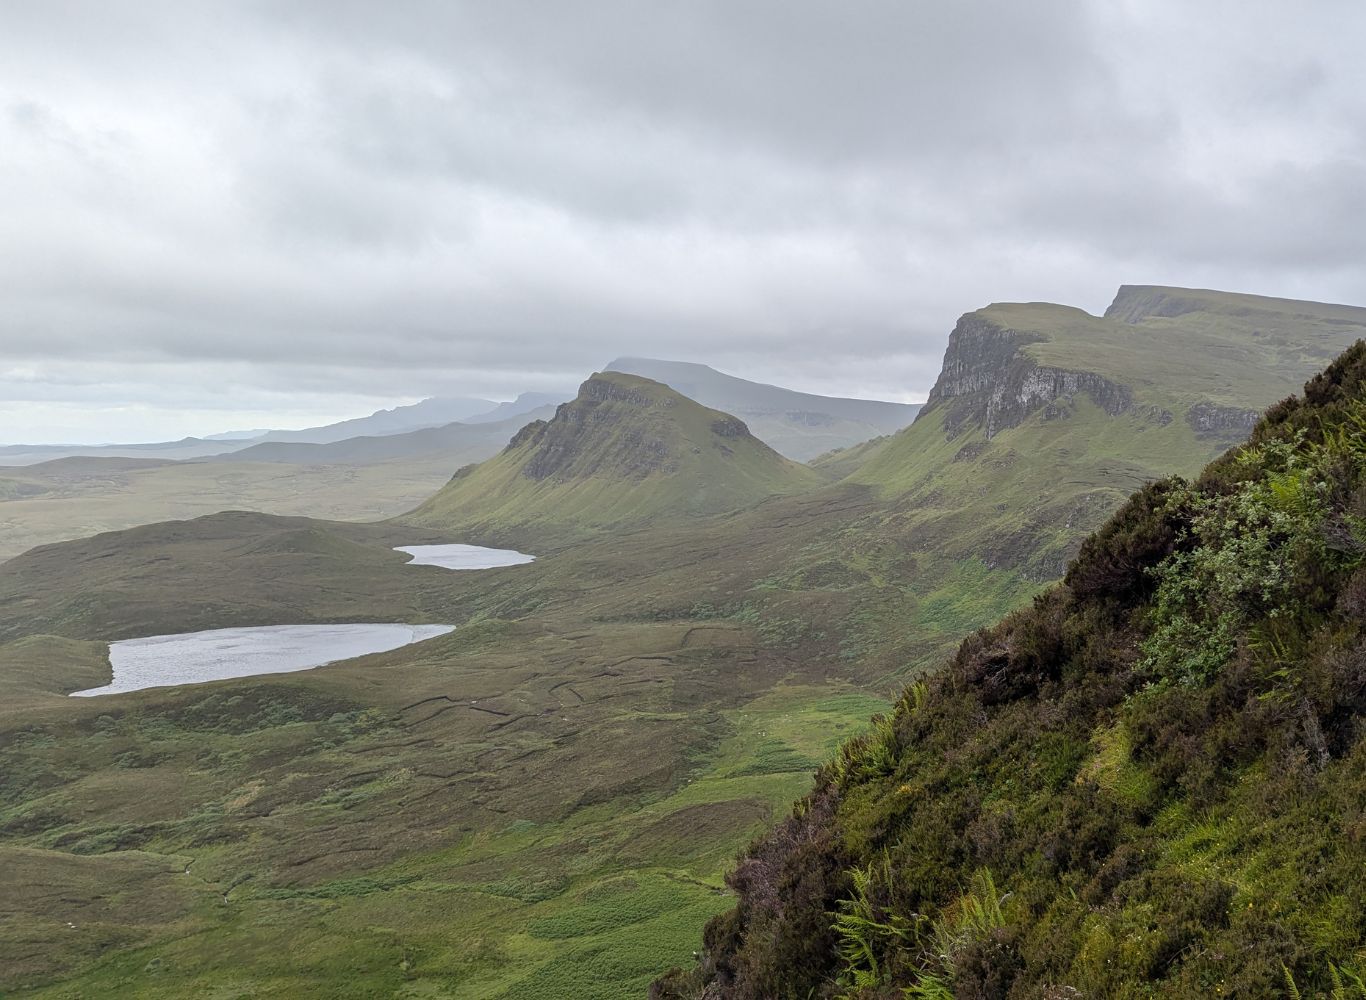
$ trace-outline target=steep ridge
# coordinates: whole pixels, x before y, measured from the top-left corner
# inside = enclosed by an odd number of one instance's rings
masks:
[[[1126,285],[1109,312],[1130,318],[1096,317],[1074,308],[1044,303],[997,304],[962,316],[951,335],[940,375],[915,423],[877,448],[848,478],[906,507],[909,526],[944,543],[947,556],[980,558],[990,567],[1011,568],[1039,581],[1057,578],[1083,534],[1096,528],[1136,487],[1166,474],[1193,474],[1224,449],[1246,437],[1261,410],[1295,391],[1302,382],[1366,332],[1366,309],[1175,289],[1138,294]],[[1183,293],[1193,305],[1179,315],[1148,315],[1139,301],[1173,303]]]
[[[599,373],[584,382],[575,401],[559,406],[553,418],[524,426],[500,455],[482,464],[461,469],[447,486],[404,520],[430,527],[457,528],[479,537],[502,538],[515,531],[520,536],[569,537],[610,527],[638,526],[660,517],[713,514],[746,506],[772,496],[802,491],[821,483],[821,476],[784,458],[753,436],[739,418],[703,407],[666,386],[640,377],[619,373]]]
[[[730,879],[740,905],[708,924],[700,967],[671,973],[654,986],[653,997],[981,997],[1306,996],[1360,980],[1366,933],[1366,849],[1361,808],[1366,781],[1366,343],[1357,343],[1295,398],[1272,407],[1247,444],[1210,465],[1194,484],[1172,478],[1146,486],[1084,546],[1062,582],[1017,614],[967,640],[944,670],[907,688],[893,710],[819,771],[815,788],[783,823],[751,846]]]
[[[761,440],[788,457],[803,462],[833,450],[847,447],[896,431],[912,423],[920,405],[875,400],[820,396],[738,378],[701,364],[632,357],[614,359],[605,370],[639,375],[665,384],[702,405],[739,416]]]

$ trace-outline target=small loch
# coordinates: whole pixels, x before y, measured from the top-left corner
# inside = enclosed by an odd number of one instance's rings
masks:
[[[508,549],[497,549],[465,544],[439,544],[397,547],[396,551],[414,556],[409,565],[427,565],[436,566],[451,570],[475,570],[525,564],[534,561],[534,556]]]
[[[455,627],[442,624],[415,625],[382,623],[356,623],[352,624],[288,625],[231,628],[121,640],[109,644],[113,681],[106,686],[73,692],[72,697],[89,697],[243,677],[301,671],[352,658],[387,651],[449,633]]]

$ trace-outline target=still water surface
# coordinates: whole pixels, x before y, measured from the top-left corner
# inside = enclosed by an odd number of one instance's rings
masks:
[[[438,624],[420,625],[377,623],[289,625],[232,628],[122,640],[110,644],[110,660],[113,671],[112,684],[72,693],[84,697],[258,675],[300,671],[351,658],[395,649],[452,632],[454,626]]]

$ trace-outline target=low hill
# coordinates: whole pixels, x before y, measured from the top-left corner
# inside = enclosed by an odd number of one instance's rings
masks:
[[[866,464],[890,440],[890,436],[882,436],[842,448],[831,450],[808,462],[811,467],[818,470],[832,480],[847,479]]]
[[[153,459],[173,461],[199,458],[220,454],[242,447],[245,443],[240,440],[214,440],[188,437],[176,441],[85,446],[79,445],[14,445],[0,446],[0,466],[27,466],[75,457]]]
[[[712,514],[747,506],[771,496],[798,492],[821,483],[821,476],[782,457],[752,434],[738,418],[702,406],[667,386],[641,377],[619,373],[599,373],[584,382],[575,400],[559,407],[552,419],[526,425],[500,455],[482,464],[460,470],[446,487],[405,519],[417,524],[462,529],[493,540],[514,533],[573,535],[596,529],[642,524],[663,517]]]
[[[605,370],[635,374],[667,385],[703,405],[743,418],[754,434],[782,454],[799,461],[807,461],[829,451],[846,447],[899,430],[912,422],[920,405],[873,400],[822,396],[745,380],[701,364],[628,357],[615,360]]]
[[[303,464],[333,464],[362,466],[413,458],[440,457],[448,461],[451,468],[482,461],[497,454],[520,428],[530,421],[545,419],[553,415],[553,407],[544,406],[527,413],[492,422],[458,423],[378,436],[366,436],[319,444],[300,442],[266,442],[213,458],[219,462],[261,462]]]
[[[792,815],[750,848],[730,879],[740,905],[708,924],[700,967],[657,982],[651,996],[738,998],[785,996],[1052,997],[1357,996],[1366,970],[1366,840],[1361,833],[1366,761],[1366,343],[1357,343],[1295,399],[1274,406],[1245,446],[1209,466],[1194,484],[1171,478],[1145,487],[1084,546],[1062,582],[1015,615],[967,640],[944,670],[907,688],[891,712],[824,766]]]

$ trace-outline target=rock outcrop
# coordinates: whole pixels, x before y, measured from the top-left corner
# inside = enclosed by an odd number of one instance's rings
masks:
[[[1187,422],[1200,436],[1234,440],[1241,440],[1250,433],[1260,416],[1257,411],[1240,407],[1220,406],[1206,401],[1191,406],[1186,415]]]
[[[1110,415],[1119,415],[1133,404],[1129,388],[1097,374],[1041,365],[1021,349],[1027,345],[1044,339],[1041,334],[1012,330],[979,313],[964,314],[951,334],[941,374],[929,396],[926,411],[938,405],[948,407],[944,425],[952,437],[970,426],[983,426],[989,439],[1004,430],[1019,425],[1032,413],[1060,399],[1085,394]]]

